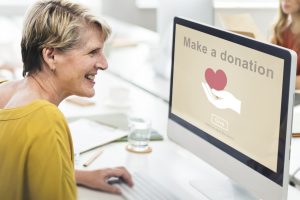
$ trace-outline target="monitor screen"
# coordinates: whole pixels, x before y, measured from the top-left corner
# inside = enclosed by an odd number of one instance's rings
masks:
[[[207,143],[209,148],[218,148],[218,155],[214,158],[209,158],[209,162],[214,165],[213,159],[222,159],[222,153],[230,156],[233,160],[231,168],[236,166],[236,162],[241,163],[239,170],[255,171],[258,176],[262,176],[279,188],[283,188],[287,162],[286,153],[289,147],[289,136],[291,129],[291,110],[293,89],[290,84],[294,82],[295,66],[294,54],[285,49],[262,43],[246,37],[180,18],[175,18],[174,22],[171,85],[169,118],[172,122],[168,132],[169,137],[180,144],[182,139],[187,141],[181,145],[188,148],[189,140],[184,131],[180,133],[175,133],[178,126],[184,127],[188,134],[192,133],[196,139],[203,140]],[[206,154],[202,152],[194,152],[202,158],[201,154]],[[223,172],[223,167],[214,166]],[[227,173],[225,168],[225,174],[231,177],[233,175]],[[242,179],[237,181],[243,183]]]

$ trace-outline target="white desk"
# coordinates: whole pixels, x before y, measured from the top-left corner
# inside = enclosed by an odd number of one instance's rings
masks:
[[[61,103],[61,110],[65,113],[67,117],[73,116],[84,115],[100,114],[116,112],[120,112],[147,118],[152,120],[153,127],[165,136],[165,141],[150,142],[154,152],[147,154],[139,154],[131,153],[125,150],[126,143],[115,143],[105,146],[103,154],[92,163],[88,168],[84,168],[79,164],[76,168],[87,169],[94,169],[106,167],[125,166],[131,171],[142,171],[157,179],[163,183],[178,188],[174,191],[180,191],[181,195],[190,195],[190,200],[195,199],[204,198],[201,193],[192,188],[189,184],[189,180],[200,178],[202,174],[222,175],[204,162],[166,138],[166,132],[168,109],[168,104],[159,98],[155,97],[144,91],[129,84],[106,72],[101,72],[96,83],[96,95],[92,100],[96,101],[96,106],[82,107],[65,102]],[[116,108],[108,106],[105,103],[109,88],[116,85],[121,85],[130,89],[130,94],[131,106],[127,108]],[[113,200],[122,199],[122,197],[88,189],[82,187],[78,187],[78,199],[90,200],[97,199]],[[300,139],[293,139],[292,145],[291,168],[293,171],[296,166],[300,166],[299,151],[300,153]],[[290,187],[289,190],[289,200],[300,199],[300,190]],[[79,161],[84,162],[93,154],[93,151],[82,155]]]

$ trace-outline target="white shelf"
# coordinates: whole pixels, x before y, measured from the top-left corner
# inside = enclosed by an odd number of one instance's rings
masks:
[[[135,2],[137,8],[144,9],[155,9],[157,8],[159,3],[158,0],[135,0],[136,4]]]
[[[268,0],[263,1],[259,1],[251,0],[253,1],[243,0],[245,1],[239,0],[214,0],[214,8],[217,9],[230,9],[234,8],[251,9],[273,9],[278,7],[279,5],[278,1]]]

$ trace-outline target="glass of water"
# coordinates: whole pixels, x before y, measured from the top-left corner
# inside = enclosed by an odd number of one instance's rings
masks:
[[[127,150],[134,152],[141,153],[146,153],[151,152],[151,148],[149,145],[150,138],[151,134],[151,122],[149,121],[138,118],[130,118],[129,123],[129,128],[128,141]]]

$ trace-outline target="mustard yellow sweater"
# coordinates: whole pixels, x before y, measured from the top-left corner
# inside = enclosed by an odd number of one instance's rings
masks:
[[[25,106],[11,109],[0,109],[0,197],[4,200],[70,200],[76,199],[76,188],[74,172],[73,148],[70,133],[65,119],[63,115],[55,105],[43,100],[37,100]]]

